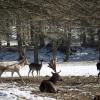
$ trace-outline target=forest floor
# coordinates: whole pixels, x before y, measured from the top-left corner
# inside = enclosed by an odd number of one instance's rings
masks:
[[[97,76],[87,76],[89,77],[83,76],[63,76],[63,81],[62,81],[58,83],[57,84],[57,88],[61,89],[59,90],[62,90],[57,93],[42,93],[39,91],[39,87],[40,83],[43,79],[48,79],[49,76],[45,76],[47,77],[40,77],[38,80],[37,77],[28,77],[30,78],[26,77],[23,77],[23,78],[25,82],[25,84],[22,84],[21,80],[17,77],[11,78],[12,77],[8,78],[5,78],[7,77],[2,78],[3,82],[0,86],[0,91],[2,88],[2,90],[6,88],[10,88],[14,85],[21,90],[28,91],[26,90],[31,91],[31,95],[33,94],[37,96],[37,95],[40,96],[45,97],[54,98],[54,100],[93,100],[94,96],[98,93],[100,93],[100,78],[98,82],[97,81]],[[23,98],[17,100],[28,100],[23,97]],[[7,86],[5,85],[5,86],[2,84],[8,84]]]

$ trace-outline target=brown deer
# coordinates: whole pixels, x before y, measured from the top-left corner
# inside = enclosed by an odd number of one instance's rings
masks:
[[[43,80],[41,83],[39,88],[41,92],[55,93],[59,91],[58,90],[55,86],[55,85],[57,82],[58,81],[62,81],[62,79],[59,74],[61,71],[59,72],[57,72],[53,73],[52,71],[52,77],[51,78],[47,80]]]
[[[1,76],[6,69],[6,67],[1,65],[0,66],[0,81],[2,82]]]
[[[43,60],[40,60],[41,63],[40,64],[38,63],[30,63],[29,66],[28,78],[31,71],[32,72],[32,76],[34,76],[33,73],[35,70],[37,73],[37,77],[41,76],[40,75],[40,71],[42,67],[42,64]]]
[[[12,72],[12,78],[15,71],[19,76],[21,78],[22,82],[24,82],[21,76],[19,71],[20,71],[21,68],[28,64],[28,62],[26,58],[23,59],[18,63],[6,66],[7,67],[1,66],[0,67],[0,77],[1,79],[1,74],[2,76],[3,72]]]
[[[50,61],[51,62],[47,64],[49,64],[48,68],[49,67],[54,70],[55,73],[56,71],[56,60],[55,59],[51,59]]]

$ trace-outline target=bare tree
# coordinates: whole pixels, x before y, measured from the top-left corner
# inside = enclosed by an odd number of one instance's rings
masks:
[[[16,22],[17,37],[18,45],[19,49],[18,47],[19,51],[19,58],[17,59],[21,60],[19,59],[23,59],[23,57],[26,57],[26,48],[24,44],[23,46],[23,44],[25,40],[21,39],[23,38],[21,31],[21,27],[22,29],[21,24],[20,16],[18,16]]]
[[[70,53],[70,49],[71,41],[71,33],[68,33],[67,37],[66,38],[67,42],[66,40],[66,55],[64,61],[68,61]]]
[[[31,25],[31,35],[32,37],[31,38],[33,43],[32,44],[34,47],[34,61],[35,63],[39,63],[38,52],[39,39],[39,35],[40,29],[39,31],[38,23],[35,24],[35,26],[32,22]]]

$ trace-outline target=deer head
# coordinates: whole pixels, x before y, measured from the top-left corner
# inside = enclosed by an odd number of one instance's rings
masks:
[[[29,63],[26,57],[25,56],[22,60],[21,59],[19,63],[21,64],[22,62],[24,65],[28,65]]]
[[[40,62],[43,62],[45,60],[41,59]]]
[[[62,81],[62,79],[60,75],[59,74],[61,71],[57,72],[53,72],[55,73],[51,72],[52,73],[52,77],[48,80],[54,83],[55,85],[57,82],[58,81]]]

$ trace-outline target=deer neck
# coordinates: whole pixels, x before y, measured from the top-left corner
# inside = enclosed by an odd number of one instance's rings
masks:
[[[23,67],[25,66],[25,61],[21,62],[18,64]]]
[[[56,84],[56,80],[52,77],[48,80],[54,84]]]

